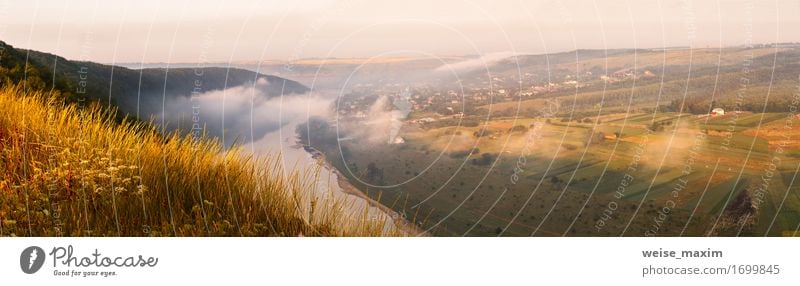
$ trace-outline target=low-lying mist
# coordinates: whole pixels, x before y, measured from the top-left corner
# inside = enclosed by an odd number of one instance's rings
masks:
[[[338,128],[339,140],[357,140],[362,144],[394,144],[404,140],[400,136],[400,131],[403,126],[404,121],[410,112],[410,106],[407,100],[408,95],[402,92],[399,96],[392,99],[386,96],[381,96],[373,103],[368,108],[364,119],[354,122],[340,121],[337,127]]]
[[[333,99],[317,94],[293,94],[285,95],[268,93],[266,87],[270,84],[265,80],[259,80],[253,84],[248,84],[221,90],[216,90],[195,94],[190,97],[178,97],[167,99],[164,105],[164,111],[155,112],[155,122],[170,131],[179,130],[184,133],[191,132],[204,133],[208,136],[218,137],[227,147],[234,143],[243,144],[258,140],[268,133],[277,130],[286,124],[304,122],[310,117],[330,117]]]
[[[514,57],[517,55],[511,52],[500,52],[496,53],[488,53],[476,58],[443,65],[435,69],[436,72],[465,72],[482,69],[487,69],[491,66],[505,60],[510,59],[515,61]]]

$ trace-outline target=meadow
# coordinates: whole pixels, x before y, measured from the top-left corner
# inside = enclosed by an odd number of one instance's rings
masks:
[[[555,236],[631,236],[778,235],[796,228],[800,190],[793,180],[799,140],[793,136],[787,138],[779,135],[785,121],[793,118],[787,113],[744,113],[709,117],[675,112],[639,113],[626,114],[614,113],[576,120],[560,118],[494,118],[472,127],[413,124],[404,125],[401,135],[406,141],[402,144],[372,144],[356,140],[337,141],[334,134],[319,126],[311,132],[311,145],[327,154],[328,159],[366,193],[399,212],[418,214],[425,218],[422,228],[443,236],[527,236],[532,235]],[[776,148],[780,143],[788,148],[780,153]]]

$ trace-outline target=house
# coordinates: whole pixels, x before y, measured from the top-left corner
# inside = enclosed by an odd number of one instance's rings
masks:
[[[720,108],[715,108],[711,110],[711,115],[724,115],[725,113],[724,109]]]

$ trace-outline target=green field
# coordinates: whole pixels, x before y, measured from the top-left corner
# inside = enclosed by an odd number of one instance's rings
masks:
[[[743,114],[733,123],[723,118],[700,118],[691,115],[672,113],[611,115],[599,124],[538,119],[496,119],[477,127],[449,126],[429,129],[411,124],[403,126],[404,145],[366,144],[357,140],[338,141],[325,138],[324,126],[312,133],[311,142],[356,185],[371,196],[400,212],[416,215],[419,222],[437,235],[505,236],[552,235],[621,235],[640,236],[652,230],[658,235],[778,235],[785,230],[793,230],[791,223],[797,221],[800,198],[796,184],[786,192],[797,160],[782,154],[776,156],[784,159],[775,172],[761,201],[755,203],[755,193],[761,178],[769,169],[767,164],[775,155],[765,138],[751,136],[753,127],[785,117],[780,113],[760,114]],[[729,124],[736,130],[730,137],[709,135],[716,128],[728,128]],[[617,205],[611,218],[604,220],[603,227],[596,227],[610,203]],[[592,130],[603,133],[603,139],[587,143]],[[648,130],[654,121],[664,122],[664,128],[657,131]],[[662,222],[654,224],[666,206],[670,212]],[[626,177],[634,179],[625,183],[623,195],[615,196]],[[510,126],[523,125],[528,131],[512,132]],[[479,137],[474,134],[485,126],[489,135]],[[737,204],[738,200],[753,201],[748,205]],[[785,194],[784,206],[776,212]],[[773,217],[776,222],[769,228]],[[619,139],[614,132],[621,132]],[[541,124],[537,130],[533,124]]]

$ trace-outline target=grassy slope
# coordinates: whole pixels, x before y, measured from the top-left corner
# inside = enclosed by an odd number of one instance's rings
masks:
[[[0,215],[0,236],[237,236],[352,235],[363,236],[400,234],[384,226],[384,221],[367,220],[364,213],[346,214],[343,202],[326,199],[319,201],[314,195],[314,174],[284,173],[274,158],[257,159],[242,155],[236,150],[225,150],[215,141],[161,135],[151,131],[146,124],[136,123],[117,124],[98,107],[81,108],[56,102],[50,94],[39,92],[23,92],[20,87],[6,86],[0,92]]]

